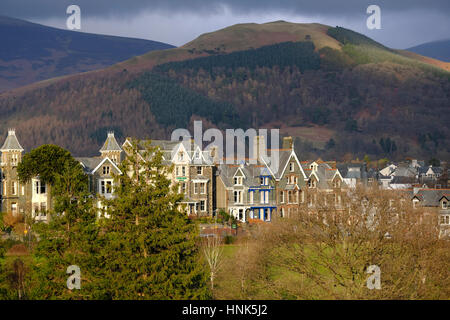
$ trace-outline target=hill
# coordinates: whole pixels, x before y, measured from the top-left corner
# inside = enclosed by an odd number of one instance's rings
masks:
[[[426,43],[407,49],[406,50],[425,56],[440,60],[446,62],[450,62],[450,38],[445,40],[435,41]]]
[[[42,80],[103,68],[138,55],[154,50],[173,48],[173,46],[160,42],[137,39],[91,34],[53,28],[17,19],[0,16],[0,92]]]
[[[362,158],[366,154],[375,157],[401,158],[405,156],[450,158],[449,112],[450,73],[445,70],[448,64],[408,52],[390,49],[362,35],[347,29],[316,24],[298,24],[279,21],[265,24],[241,24],[203,35],[179,48],[150,52],[98,71],[38,83],[0,95],[0,132],[6,132],[8,127],[15,127],[26,149],[45,143],[56,143],[71,150],[77,155],[90,155],[96,153],[108,130],[114,130],[119,138],[126,136],[168,138],[174,128],[190,128],[193,119],[203,119],[205,127],[232,128],[281,128],[282,133],[294,135],[302,158],[321,156],[328,158],[344,158],[349,153]]]

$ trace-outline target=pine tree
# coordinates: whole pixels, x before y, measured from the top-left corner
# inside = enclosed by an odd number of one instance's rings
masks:
[[[103,259],[106,264],[102,274],[106,288],[112,299],[200,299],[208,297],[206,281],[207,276],[200,262],[200,257],[196,242],[198,238],[198,228],[179,208],[182,197],[175,190],[167,176],[171,168],[163,165],[162,153],[147,144],[145,152],[139,152],[138,141],[133,141],[131,147],[126,150],[129,157],[121,163],[121,171],[128,174],[115,177],[115,198],[106,202],[109,218],[102,219],[101,223],[104,233]]]
[[[54,203],[54,209],[48,213],[49,223],[35,222],[32,226],[32,231],[38,238],[33,254],[34,260],[32,276],[34,285],[31,289],[30,298],[45,299],[78,299],[105,298],[98,279],[99,256],[98,252],[99,228],[96,219],[96,214],[92,199],[89,195],[87,177],[84,173],[81,165],[69,156],[59,170],[51,178],[53,185],[52,191]],[[81,290],[75,289],[71,291],[67,287],[67,280],[70,275],[65,272],[70,265],[77,265],[81,271]]]

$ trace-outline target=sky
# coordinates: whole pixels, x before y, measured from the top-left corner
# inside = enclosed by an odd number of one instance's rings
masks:
[[[46,25],[65,29],[68,16],[66,8],[73,3],[81,8],[81,32],[85,32],[132,37],[159,41],[178,46],[183,45],[204,33],[211,32],[238,23],[262,23],[279,20],[300,23],[317,22],[332,26],[340,26],[360,32],[392,48],[404,49],[427,42],[450,38],[450,0],[292,0],[82,0],[0,0],[0,15],[24,19]],[[381,10],[381,29],[368,30],[366,23],[369,16],[366,11],[369,5],[378,5]]]

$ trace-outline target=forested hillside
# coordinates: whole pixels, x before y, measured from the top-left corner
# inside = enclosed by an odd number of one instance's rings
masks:
[[[222,128],[280,128],[282,133],[296,136],[296,146],[304,159],[320,156],[339,159],[351,153],[355,158],[364,156],[398,158],[407,156],[450,158],[449,116],[450,73],[421,59],[385,47],[364,36],[343,28],[331,28],[319,25],[299,25],[282,22],[259,25],[238,25],[202,36],[180,48],[151,53],[100,72],[79,75],[0,96],[1,131],[14,125],[24,146],[28,148],[47,142],[57,143],[78,155],[96,154],[107,131],[112,128],[120,139],[126,136],[169,138],[172,129],[190,126],[195,118],[205,119],[206,125]],[[246,42],[240,42],[240,31]]]

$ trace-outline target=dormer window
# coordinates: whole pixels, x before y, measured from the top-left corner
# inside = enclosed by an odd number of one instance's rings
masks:
[[[311,188],[316,188],[317,184],[316,180],[312,179],[311,178],[308,182],[308,187]]]
[[[334,188],[340,188],[341,184],[341,181],[339,179],[335,179],[333,185]]]
[[[443,200],[442,203],[442,209],[448,209],[448,202],[445,200]]]
[[[105,175],[109,175],[110,173],[110,167],[108,166],[103,166],[103,174]]]
[[[417,203],[418,205],[419,201],[416,197],[414,200],[413,198],[413,208],[416,209],[417,207]]]
[[[243,179],[242,177],[234,177],[234,185],[242,185]]]
[[[181,150],[178,154],[178,161],[184,161],[184,154]]]
[[[294,163],[292,162],[290,163],[289,164],[289,168],[290,172],[294,172]]]

